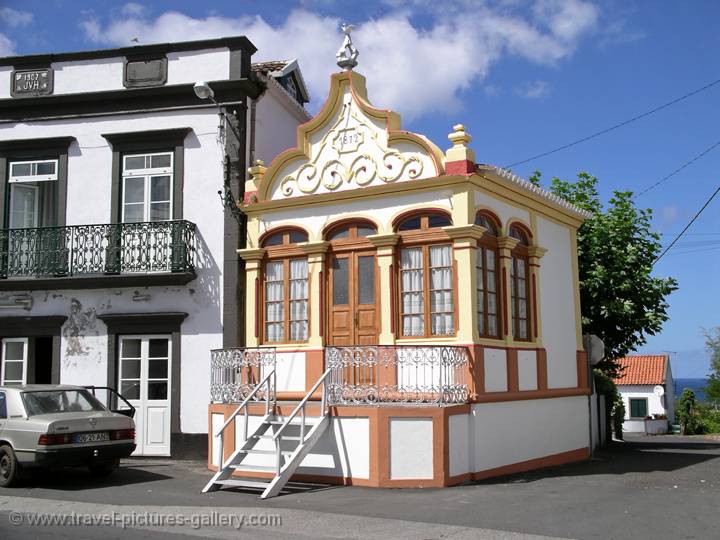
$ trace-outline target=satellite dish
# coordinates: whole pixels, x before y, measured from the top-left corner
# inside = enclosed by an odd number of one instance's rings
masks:
[[[665,394],[665,390],[663,386],[661,385],[656,385],[653,390],[654,394],[660,397],[664,395]]]

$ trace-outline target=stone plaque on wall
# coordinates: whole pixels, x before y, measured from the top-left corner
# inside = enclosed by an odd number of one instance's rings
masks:
[[[124,75],[124,86],[127,88],[157,86],[165,85],[167,78],[167,58],[129,58],[125,60]]]
[[[52,68],[44,68],[42,69],[20,70],[12,72],[11,87],[11,97],[30,97],[53,94],[53,72]]]

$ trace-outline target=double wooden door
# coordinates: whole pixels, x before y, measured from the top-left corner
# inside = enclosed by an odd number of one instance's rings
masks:
[[[327,288],[328,320],[328,345],[344,346],[357,345],[373,345],[378,343],[379,325],[380,320],[377,259],[375,251],[352,251],[346,252],[331,253],[329,258]]]

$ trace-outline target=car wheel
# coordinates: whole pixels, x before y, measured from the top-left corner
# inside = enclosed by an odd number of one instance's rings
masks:
[[[115,462],[106,462],[96,463],[89,465],[89,471],[92,476],[99,477],[106,477],[110,475],[119,466],[119,462],[113,461]]]
[[[2,445],[0,448],[0,487],[8,487],[12,485],[17,478],[19,465],[13,450],[9,445]]]

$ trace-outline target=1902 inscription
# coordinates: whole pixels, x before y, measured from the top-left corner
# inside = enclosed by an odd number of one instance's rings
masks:
[[[51,68],[42,69],[19,71],[14,71],[12,76],[11,93],[12,97],[27,97],[53,94],[53,73]]]

